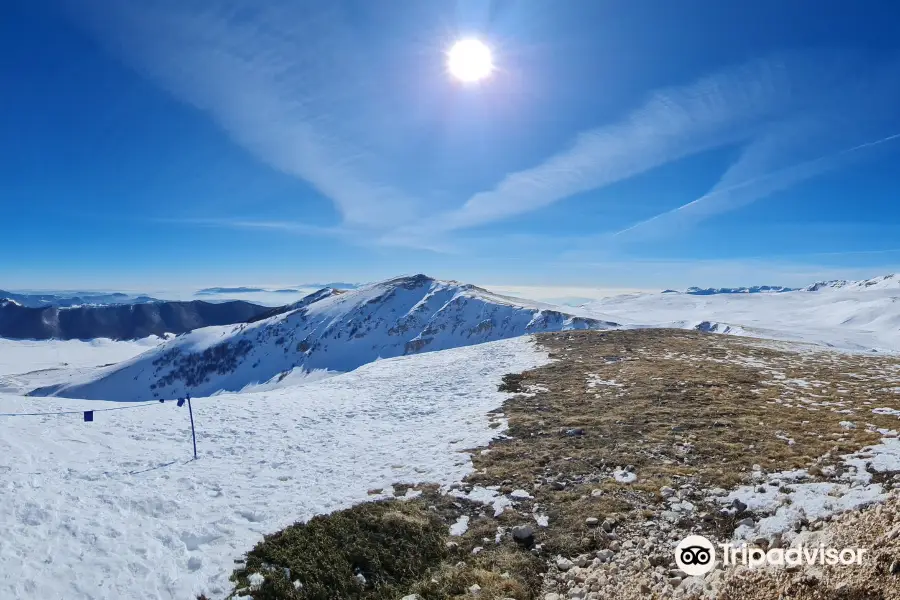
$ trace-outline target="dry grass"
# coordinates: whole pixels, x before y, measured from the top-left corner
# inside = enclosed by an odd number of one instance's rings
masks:
[[[584,524],[585,517],[645,518],[640,509],[659,500],[659,488],[691,482],[704,487],[732,488],[743,482],[755,464],[767,472],[809,467],[814,475],[841,457],[881,439],[869,426],[896,428],[898,417],[873,414],[871,408],[900,406],[894,390],[900,377],[900,363],[896,359],[816,351],[742,338],[678,330],[636,330],[607,332],[563,332],[536,336],[556,360],[549,365],[503,380],[505,389],[523,391],[505,404],[510,438],[491,443],[490,452],[472,457],[477,470],[470,482],[534,490],[535,503],[545,507],[551,519],[544,539],[549,549],[571,553],[593,549],[598,545]],[[632,466],[638,481],[626,485],[610,477],[610,468]],[[845,430],[840,421],[853,421],[855,428]],[[605,491],[599,498],[589,495],[594,488]]]

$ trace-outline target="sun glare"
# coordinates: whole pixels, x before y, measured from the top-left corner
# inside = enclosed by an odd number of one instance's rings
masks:
[[[473,39],[467,39],[456,42],[448,52],[447,68],[451,75],[462,82],[474,82],[479,81],[489,76],[494,68],[490,49],[481,41]]]

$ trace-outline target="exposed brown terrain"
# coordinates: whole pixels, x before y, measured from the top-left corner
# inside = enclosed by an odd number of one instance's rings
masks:
[[[686,578],[675,566],[671,549],[684,536],[696,532],[718,541],[728,541],[739,524],[755,524],[766,515],[720,501],[727,492],[767,474],[804,468],[801,478],[762,489],[790,503],[790,492],[801,482],[842,482],[848,466],[843,458],[879,441],[899,424],[897,415],[872,412],[877,408],[900,409],[900,362],[897,358],[839,353],[816,347],[680,330],[563,331],[537,335],[535,342],[551,353],[552,363],[524,373],[506,375],[500,389],[514,393],[494,416],[497,423],[508,422],[508,429],[487,448],[471,450],[475,470],[453,494],[490,487],[506,497],[510,505],[501,511],[420,486],[425,493],[417,499],[391,501],[417,506],[449,527],[463,515],[469,519],[466,533],[446,539],[447,554],[437,556],[400,587],[427,600],[450,598],[516,599],[717,597],[724,598],[894,598],[900,565],[883,558],[896,550],[893,540],[883,543],[883,552],[855,576],[798,573],[728,572],[718,569],[703,578]],[[872,544],[898,520],[894,509],[866,511],[865,527],[848,526],[849,521],[825,519],[796,523],[796,531],[860,537],[858,541]],[[891,496],[897,473],[872,471],[871,480]],[[395,598],[361,586],[354,598]],[[779,545],[780,535],[753,541],[766,547]],[[872,589],[846,584],[854,578],[874,581]],[[248,570],[237,571],[238,582],[245,582]],[[296,598],[314,598],[298,589]]]

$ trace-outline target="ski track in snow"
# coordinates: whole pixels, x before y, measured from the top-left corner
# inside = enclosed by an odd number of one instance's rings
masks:
[[[81,415],[1,418],[0,429],[0,526],[0,598],[161,598],[191,598],[202,592],[219,598],[230,590],[228,579],[235,561],[264,536],[292,523],[371,499],[367,490],[388,488],[393,482],[457,482],[471,470],[470,459],[462,450],[485,444],[500,431],[490,429],[488,411],[499,406],[507,395],[496,391],[501,376],[547,363],[547,355],[535,349],[530,338],[520,338],[374,362],[351,372],[308,384],[258,393],[226,394],[193,400],[200,460],[192,461],[188,412],[172,403],[95,414],[95,422],[83,423]],[[0,412],[100,409],[123,403],[0,395]]]

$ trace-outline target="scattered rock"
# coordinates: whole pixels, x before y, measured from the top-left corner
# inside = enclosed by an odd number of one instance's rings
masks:
[[[530,524],[523,524],[512,527],[512,536],[515,541],[522,543],[528,543],[533,540],[534,532]]]

